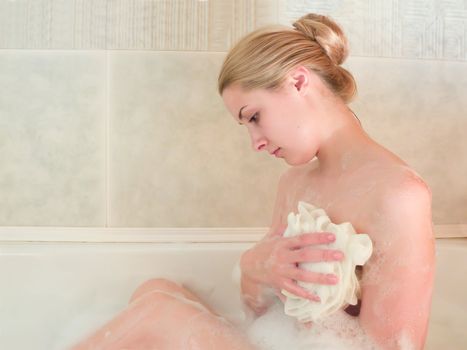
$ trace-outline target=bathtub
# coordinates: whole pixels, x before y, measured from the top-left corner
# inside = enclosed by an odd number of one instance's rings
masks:
[[[0,228],[0,349],[19,350],[45,350],[64,349],[97,328],[125,307],[131,294],[140,283],[154,277],[164,277],[180,282],[198,294],[223,316],[235,323],[242,319],[238,288],[232,281],[232,269],[242,252],[256,242],[264,233],[265,229],[188,229],[182,230],[54,228]],[[437,269],[429,331],[426,349],[467,349],[467,238],[443,238],[436,241],[437,259]]]

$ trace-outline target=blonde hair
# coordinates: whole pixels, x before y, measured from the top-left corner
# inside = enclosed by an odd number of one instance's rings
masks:
[[[350,102],[356,93],[356,84],[352,75],[345,69],[340,66],[348,56],[348,45],[346,37],[340,27],[328,17],[310,13],[293,23],[293,28],[281,26],[272,26],[259,29],[245,36],[230,50],[225,59],[218,78],[218,90],[221,95],[225,88],[235,83],[247,90],[258,88],[277,89],[281,87],[287,73],[292,69],[301,65],[316,73],[329,88],[346,103]]]

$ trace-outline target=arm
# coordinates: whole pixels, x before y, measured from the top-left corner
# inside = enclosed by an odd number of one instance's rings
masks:
[[[283,233],[286,227],[281,216],[283,212],[282,206],[285,200],[285,188],[288,178],[287,173],[281,177],[274,212],[273,223],[267,235],[254,246],[243,254],[240,261],[242,298],[246,305],[258,315],[266,311],[274,300],[274,296],[282,297],[281,290],[286,290],[293,294],[317,302],[318,297],[299,285],[296,281],[324,284],[334,284],[338,282],[331,276],[301,269],[298,264],[309,262],[334,261],[343,259],[343,256],[335,256],[336,251],[315,248],[314,245],[330,244],[335,238],[333,234],[331,239],[329,233],[324,232],[318,233],[306,233],[293,237],[283,237]]]
[[[411,178],[399,186],[394,186],[391,191],[383,196],[383,201],[376,210],[377,217],[371,225],[372,239],[375,247],[373,256],[365,267],[362,282],[362,306],[360,316],[360,322],[366,333],[385,349],[395,349],[406,348],[404,344],[411,343],[410,349],[423,349],[427,331],[434,274],[434,238],[432,230],[431,205],[431,193],[428,187],[418,179]]]
[[[255,260],[257,257],[257,251],[254,250],[256,246],[246,251],[242,256],[240,261],[241,277],[241,293],[243,302],[257,315],[263,314],[269,307],[273,303],[275,294],[273,290],[269,288],[258,279],[252,276],[250,271],[254,270],[255,264]]]
[[[273,292],[268,293],[266,288],[258,280],[248,276],[248,271],[252,270],[255,263],[255,246],[244,253],[243,254],[240,261],[240,268],[242,272],[241,277],[241,288],[242,298],[245,304],[258,315],[262,314],[269,306],[273,302],[274,296]],[[269,230],[263,240],[282,235],[286,227],[283,223],[282,212],[282,204],[284,200],[285,187],[286,183],[286,172],[279,178],[278,190],[276,196],[273,212],[272,222]]]

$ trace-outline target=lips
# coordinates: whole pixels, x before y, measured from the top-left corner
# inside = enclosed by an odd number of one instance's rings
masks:
[[[279,148],[278,148],[273,152],[270,154],[273,155],[276,157],[278,157],[278,151],[281,149]]]

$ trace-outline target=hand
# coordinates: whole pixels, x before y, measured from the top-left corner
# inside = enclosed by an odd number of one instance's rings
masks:
[[[339,251],[319,248],[314,247],[317,245],[328,244],[335,240],[334,234],[326,232],[312,233],[305,233],[298,236],[284,238],[281,231],[267,236],[260,241],[252,248],[244,253],[241,260],[241,269],[244,277],[261,284],[275,289],[277,296],[283,288],[293,294],[310,300],[319,301],[319,297],[300,286],[295,282],[300,281],[312,283],[333,285],[337,283],[337,276],[318,273],[305,270],[299,267],[300,263],[318,262],[327,261],[339,261],[343,259],[343,253]]]

